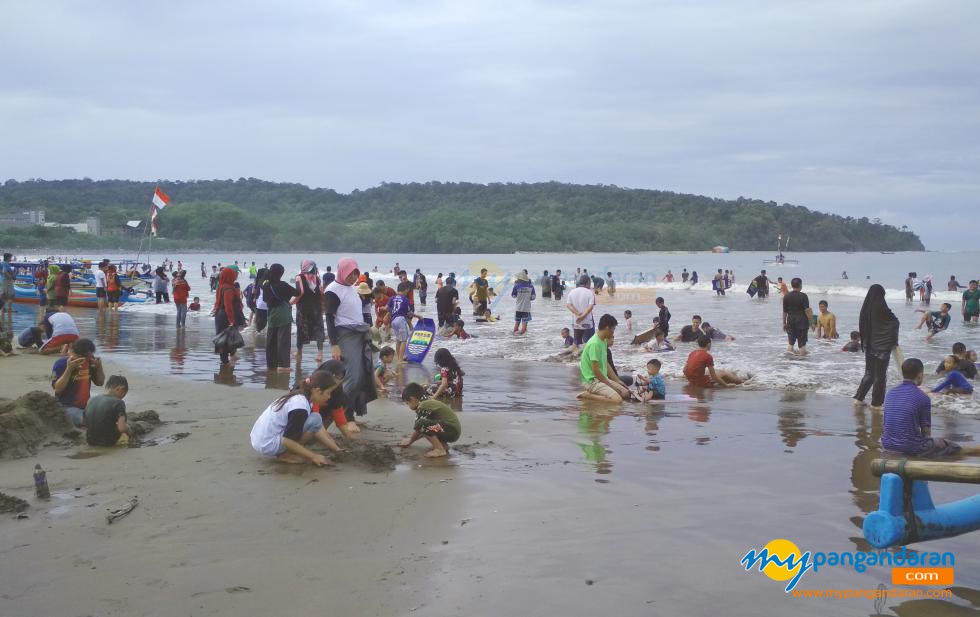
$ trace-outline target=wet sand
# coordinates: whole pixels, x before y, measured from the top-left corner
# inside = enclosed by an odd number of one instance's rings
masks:
[[[154,431],[155,448],[97,450],[96,457],[70,458],[87,447],[48,446],[35,457],[0,462],[0,491],[31,502],[26,521],[0,516],[0,615],[105,615],[353,614],[358,615],[586,615],[601,611],[621,615],[875,615],[873,600],[803,600],[783,594],[782,585],[738,564],[745,552],[782,536],[812,551],[867,550],[860,531],[862,516],[876,507],[878,484],[869,471],[882,425],[871,411],[854,411],[845,398],[800,393],[733,390],[714,393],[703,403],[666,405],[663,409],[583,407],[573,400],[574,377],[567,366],[470,360],[460,446],[447,461],[423,460],[424,445],[397,454],[394,469],[375,470],[353,459],[330,469],[283,465],[261,459],[248,445],[248,432],[257,414],[279,391],[195,383],[125,371],[130,380],[129,411],[156,410],[165,424]],[[884,615],[970,615],[980,606],[980,534],[913,546],[913,549],[956,552],[956,597],[948,600],[886,601]],[[0,393],[11,398],[35,389],[46,390],[51,358],[24,356],[0,360]],[[801,589],[892,587],[889,569],[829,568],[803,576]],[[371,405],[364,441],[390,445],[411,429],[412,412],[390,400]],[[952,414],[935,418],[935,433],[970,441],[976,434],[976,420]],[[53,499],[41,503],[33,497],[31,474],[35,461],[47,469]],[[974,494],[976,486],[938,485],[932,491],[938,503]],[[107,526],[105,513],[138,495],[140,504],[127,516]],[[109,372],[124,370],[105,355]],[[166,437],[189,432],[177,442]]]

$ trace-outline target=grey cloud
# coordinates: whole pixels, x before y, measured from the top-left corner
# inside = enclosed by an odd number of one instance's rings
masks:
[[[929,248],[972,248],[976,225],[948,225],[948,219],[972,221],[980,182],[979,40],[972,34],[980,9],[976,2],[881,1],[619,2],[196,2],[8,3],[0,30],[0,51],[7,60],[0,90],[0,119],[6,127],[0,165],[6,177],[62,177],[199,178],[253,176],[349,190],[387,181],[432,180],[511,181],[557,180],[686,191],[723,197],[749,196],[857,216],[873,216],[918,230]]]

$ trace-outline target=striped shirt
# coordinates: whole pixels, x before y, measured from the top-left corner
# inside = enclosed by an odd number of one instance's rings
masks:
[[[907,380],[891,389],[886,395],[884,403],[884,425],[881,441],[883,449],[909,454],[917,454],[929,447],[929,439],[921,434],[921,429],[931,427],[931,399],[911,381]]]

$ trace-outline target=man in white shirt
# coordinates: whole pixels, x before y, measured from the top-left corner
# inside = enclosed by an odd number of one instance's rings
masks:
[[[592,313],[595,306],[595,296],[591,288],[591,278],[586,274],[582,274],[578,280],[577,286],[567,296],[566,308],[574,315],[573,329],[574,333],[574,343],[576,349],[588,341],[595,333],[595,325]]]
[[[106,271],[109,261],[104,258],[98,265],[94,271],[95,287],[99,311],[104,311],[107,307],[106,281],[107,281]]]

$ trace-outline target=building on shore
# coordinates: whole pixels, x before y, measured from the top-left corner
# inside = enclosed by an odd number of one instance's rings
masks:
[[[32,210],[18,213],[0,214],[0,226],[17,227],[22,227],[45,224],[45,212],[42,210]]]

